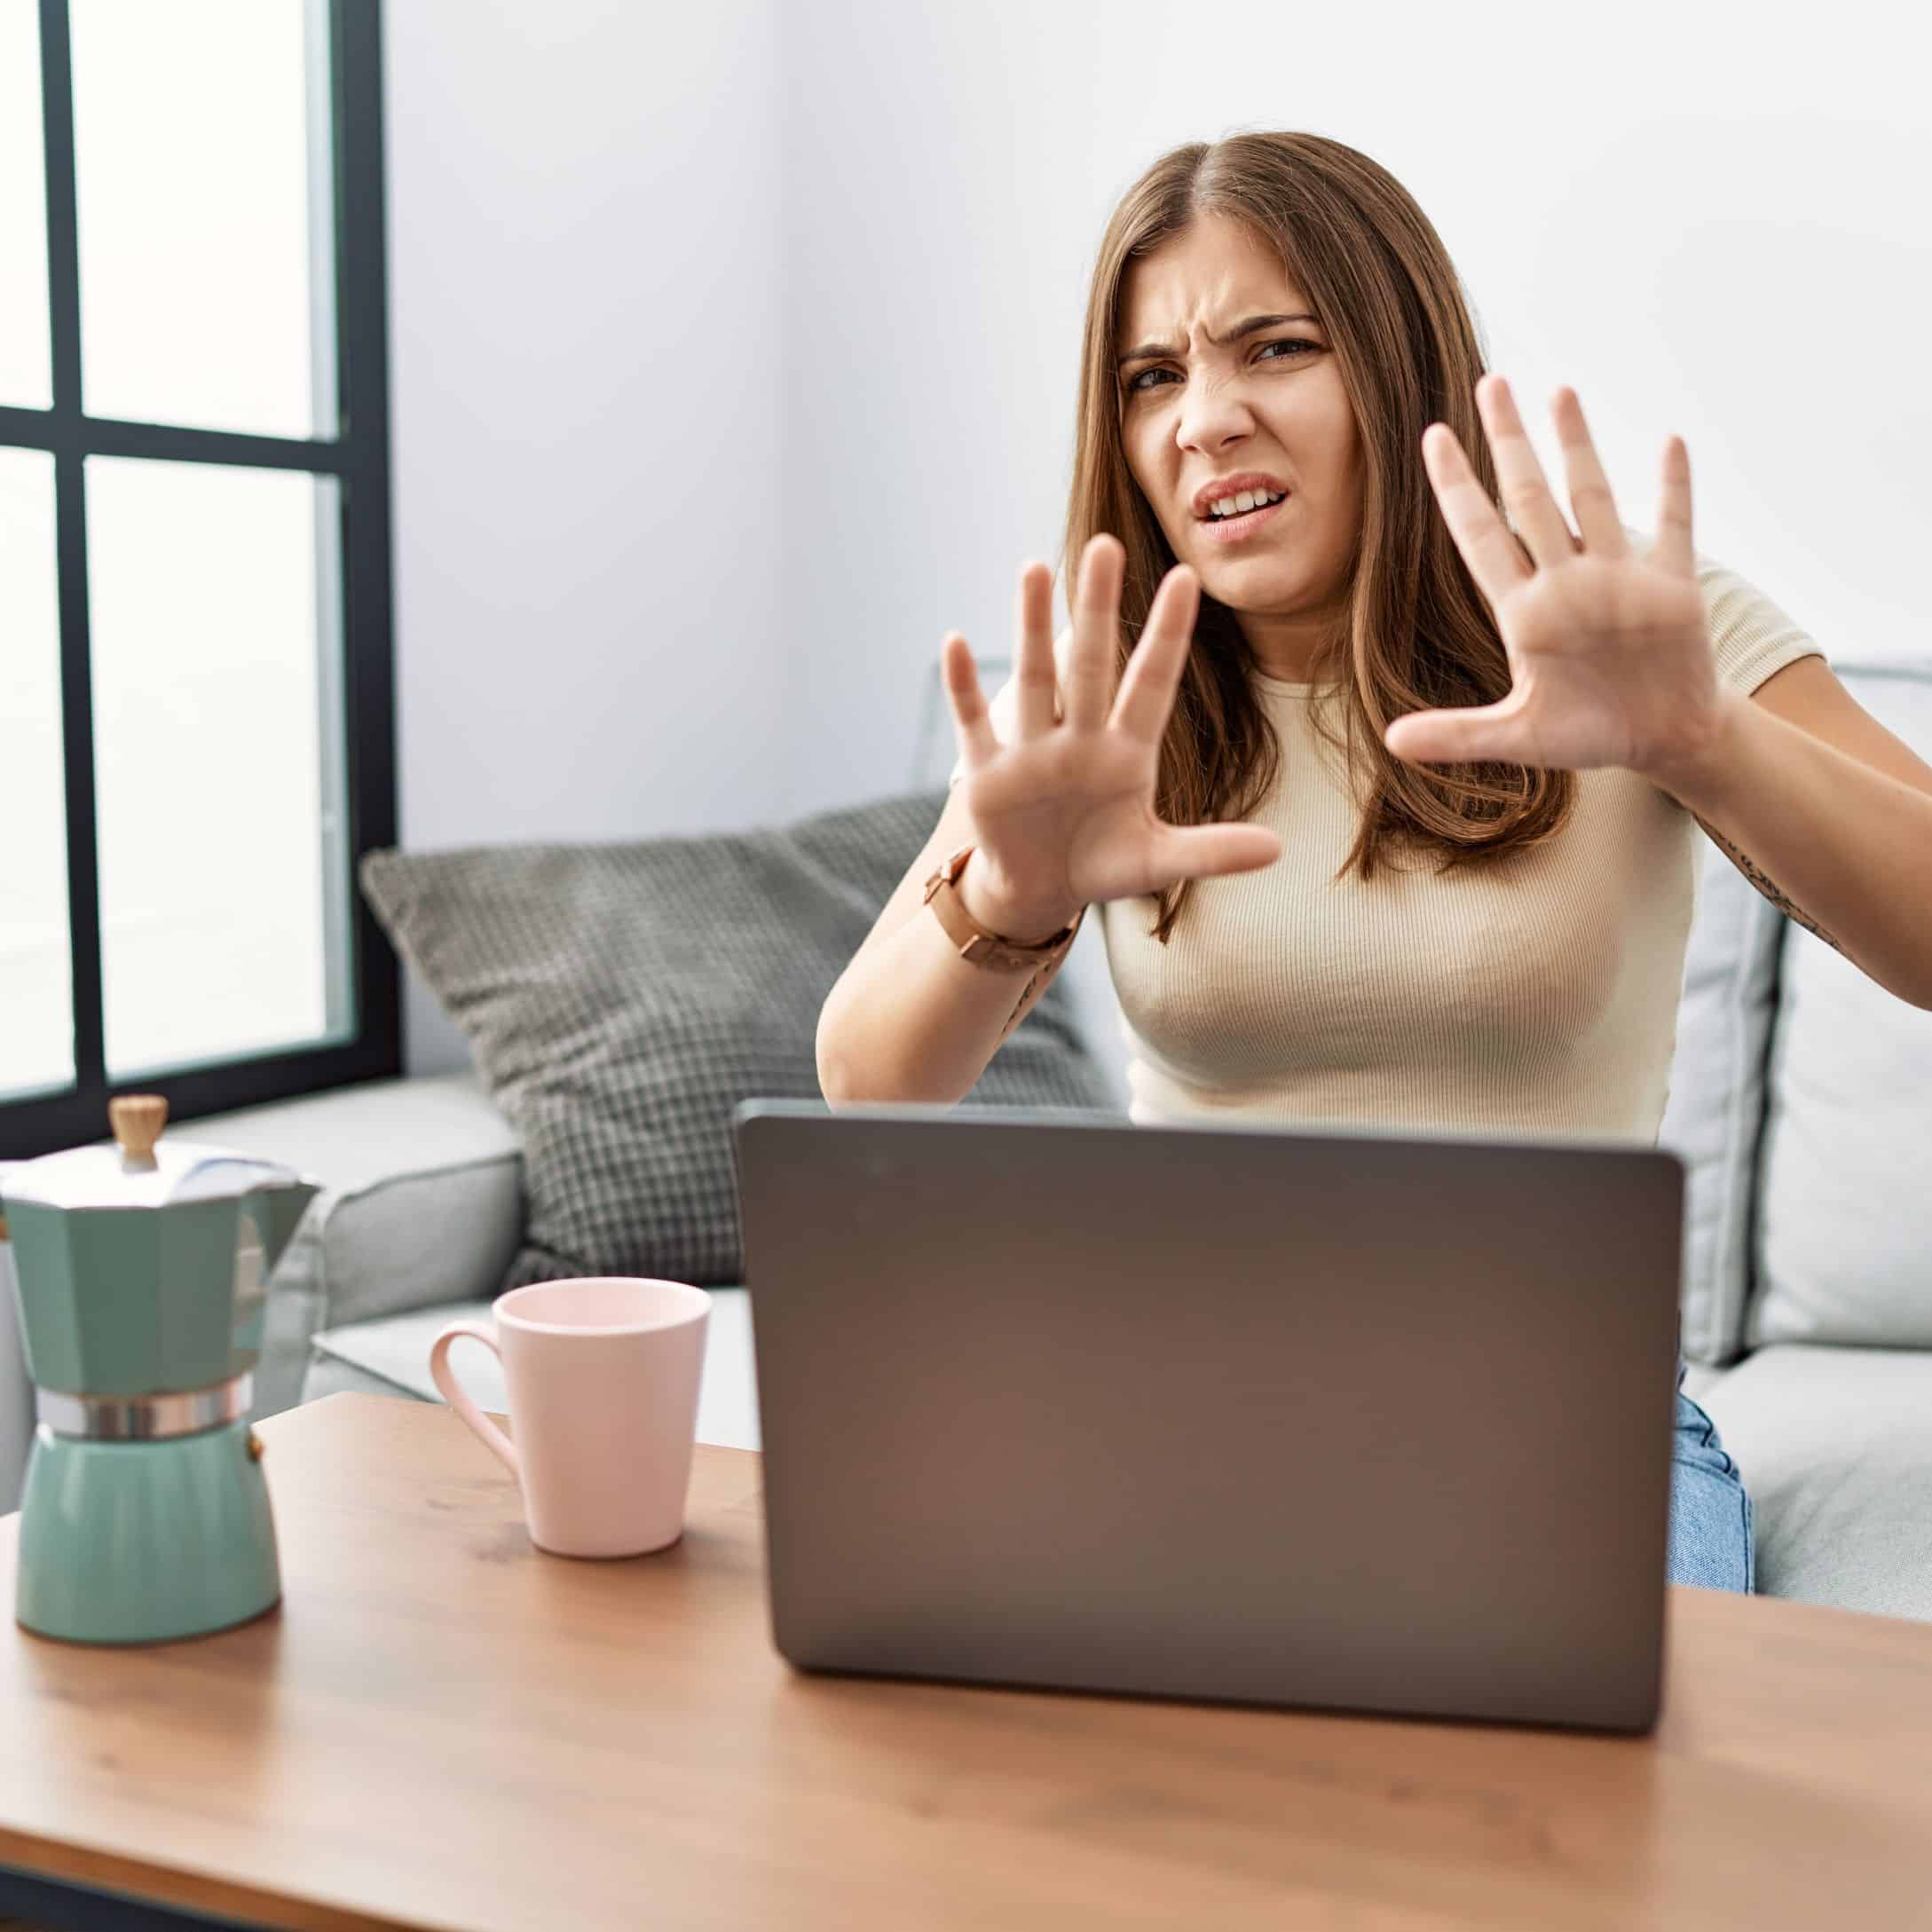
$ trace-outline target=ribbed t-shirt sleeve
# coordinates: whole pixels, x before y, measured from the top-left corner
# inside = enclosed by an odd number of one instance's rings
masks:
[[[1784,666],[1807,655],[1827,655],[1770,596],[1731,569],[1701,553],[1694,553],[1696,574],[1704,600],[1716,676],[1720,686],[1748,695]],[[1622,525],[1634,548],[1646,555],[1654,540],[1654,533]]]
[[[1731,570],[1700,555],[1697,558],[1697,575],[1705,603],[1718,684],[1747,696],[1783,666],[1808,655],[1827,655],[1770,597]]]

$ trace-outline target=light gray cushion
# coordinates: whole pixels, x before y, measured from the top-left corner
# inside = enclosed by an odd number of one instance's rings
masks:
[[[1744,1315],[1751,1289],[1758,1149],[1764,1109],[1764,1075],[1776,1001],[1778,947],[1786,920],[1708,837],[1698,831],[1700,862],[1697,903],[1688,940],[1667,1102],[1659,1133],[1659,1147],[1676,1152],[1686,1163],[1680,1343],[1686,1362],[1720,1364],[1735,1360],[1743,1346]]]
[[[1701,1396],[1754,1502],[1758,1588],[1764,1593],[1873,1613],[1932,1621],[1932,1355],[1917,1351],[1781,1345],[1755,1351]]]
[[[1723,1368],[1708,1365],[1686,1357],[1685,1374],[1681,1386],[1684,1392],[1693,1400],[1701,1402],[1711,1390],[1722,1383],[1731,1371]]]
[[[1932,1347],[1932,1171],[1927,1154],[1932,1126],[1932,1012],[1909,1005],[1874,982],[1836,950],[1795,924],[1786,922],[1779,1001],[1771,1039],[1756,1238],[1756,1290],[1748,1307],[1745,1336],[1750,1347],[1786,1341]],[[1845,683],[1864,707],[1924,757],[1932,758],[1932,662],[1919,668],[1839,666]]]
[[[411,1307],[493,1293],[518,1243],[522,1224],[521,1154],[517,1136],[471,1074],[367,1082],[295,1100],[213,1116],[183,1124],[181,1135],[285,1163],[324,1185],[272,1276],[265,1307],[261,1357],[255,1373],[255,1416],[272,1415],[298,1400],[313,1333],[334,1324],[359,1321]]]
[[[747,1097],[820,1100],[815,1037],[823,1003],[939,819],[943,792],[886,798],[776,828],[624,844],[501,847],[424,854],[373,853],[362,865],[364,888],[380,919],[467,1037],[490,1092],[523,1139],[527,1217],[524,1242],[501,1286],[567,1275],[635,1274],[708,1284],[744,1279],[731,1111]],[[1109,1092],[1056,982],[992,1060],[965,1104],[1107,1110]]]
[[[456,1321],[490,1324],[490,1301],[463,1301],[325,1331],[314,1337],[312,1358],[302,1394],[304,1400],[346,1391],[442,1400],[429,1372],[430,1349],[445,1327]],[[695,1437],[701,1442],[756,1449],[760,1445],[749,1291],[740,1285],[707,1289],[711,1299]],[[486,1411],[509,1414],[508,1391],[497,1358],[480,1343],[464,1341],[452,1346],[450,1363],[465,1391]]]

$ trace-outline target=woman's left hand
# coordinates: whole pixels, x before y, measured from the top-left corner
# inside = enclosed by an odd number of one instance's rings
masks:
[[[1415,712],[1391,722],[1384,739],[1392,753],[1416,763],[1499,760],[1536,768],[1622,767],[1653,777],[1691,766],[1717,735],[1723,706],[1692,547],[1689,460],[1684,440],[1673,436],[1665,446],[1660,533],[1646,556],[1631,549],[1573,389],[1560,389],[1552,404],[1581,537],[1574,535],[1550,491],[1504,379],[1489,374],[1475,392],[1515,535],[1477,478],[1452,430],[1439,422],[1423,434],[1423,451],[1431,484],[1461,554],[1494,612],[1513,674],[1510,693],[1494,705]]]

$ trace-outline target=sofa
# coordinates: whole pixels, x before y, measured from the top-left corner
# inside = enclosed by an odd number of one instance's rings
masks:
[[[1685,962],[1669,1095],[1659,1141],[1686,1165],[1681,1325],[1686,1391],[1709,1410],[1755,1500],[1758,1587],[1763,1593],[1886,1614],[1932,1620],[1932,1177],[1923,1148],[1932,1114],[1932,1013],[1902,1003],[1772,907],[1701,834],[1699,888]],[[474,1073],[456,1071],[386,1081],[198,1121],[180,1132],[295,1165],[326,1184],[270,1287],[256,1384],[257,1415],[347,1389],[434,1401],[427,1365],[431,1340],[446,1321],[484,1315],[518,1245],[523,1204],[520,1141]],[[700,1440],[756,1447],[758,1439],[751,1313],[743,1286],[717,1286],[697,1428]],[[1932,652],[1833,664],[1865,708],[1923,755],[1932,758]],[[1119,1023],[1096,926],[1090,921],[1064,972],[1083,1034],[1116,1098],[1125,1103]],[[452,1358],[467,1385],[485,1407],[507,1406],[501,1372],[489,1351],[469,1344]],[[20,1443],[30,1390],[0,1357],[0,1442]]]

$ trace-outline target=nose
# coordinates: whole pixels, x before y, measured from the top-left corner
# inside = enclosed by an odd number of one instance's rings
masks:
[[[1204,377],[1188,383],[1182,396],[1176,430],[1177,445],[1181,448],[1212,453],[1224,449],[1231,441],[1252,432],[1253,419],[1237,384]]]

